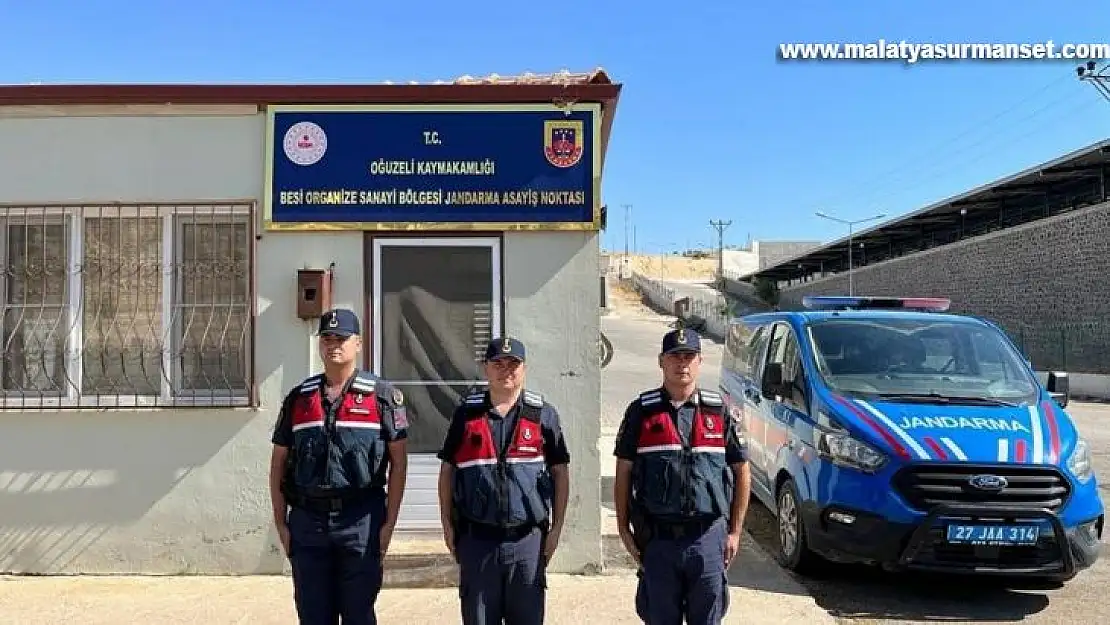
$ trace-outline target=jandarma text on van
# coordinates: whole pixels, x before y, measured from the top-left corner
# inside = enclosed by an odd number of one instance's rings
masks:
[[[1089,60],[1110,58],[1110,43],[1072,43],[1058,44],[1051,40],[1035,43],[920,43],[880,39],[869,43],[779,43],[779,58],[785,60],[892,60],[915,63],[921,60],[1057,60],[1064,59]]]

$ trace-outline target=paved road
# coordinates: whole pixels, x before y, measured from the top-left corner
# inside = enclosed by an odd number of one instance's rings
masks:
[[[657,359],[663,335],[672,329],[668,325],[674,318],[650,314],[633,314],[626,312],[620,312],[602,319],[602,330],[614,345],[614,357],[603,371],[602,381],[603,397],[602,434],[614,434],[627,406],[640,392],[661,384],[661,374]],[[717,388],[722,345],[707,337],[702,342],[706,353],[702,367],[702,385],[713,389]]]
[[[980,579],[967,580],[917,575],[892,575],[864,567],[831,566],[817,577],[797,580],[813,595],[819,605],[839,622],[899,624],[943,622],[952,623],[1023,623],[1044,624],[1097,622],[1106,610],[1103,600],[1110,588],[1110,551],[1106,558],[1064,587],[1029,587],[1013,580],[998,582]],[[604,427],[612,436],[625,406],[637,390],[658,384],[659,374],[655,359],[661,336],[671,319],[658,315],[620,311],[617,315],[603,320],[603,329],[615,346],[614,361],[603,371]],[[1095,468],[1100,476],[1110,476],[1110,405],[1074,404],[1068,409],[1092,444]],[[746,528],[755,542],[772,553],[777,540],[771,515],[761,504],[753,503]],[[721,346],[707,339],[702,386],[716,388]],[[611,438],[606,437],[601,444],[603,463],[612,456]],[[611,481],[603,479],[603,489],[611,489]]]

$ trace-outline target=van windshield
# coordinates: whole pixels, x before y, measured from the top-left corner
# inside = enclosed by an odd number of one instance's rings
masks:
[[[977,401],[1015,403],[1035,403],[1039,389],[1037,381],[1026,368],[1024,360],[997,329],[976,323],[947,319],[849,319],[839,318],[812,322],[809,329],[819,370],[826,384],[834,390],[844,393],[888,397],[896,401],[920,399],[924,401]]]

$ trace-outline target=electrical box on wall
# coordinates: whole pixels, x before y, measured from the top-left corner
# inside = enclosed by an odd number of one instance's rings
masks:
[[[321,317],[325,311],[331,309],[331,271],[324,269],[299,269],[297,279],[297,316],[302,319],[312,319]]]

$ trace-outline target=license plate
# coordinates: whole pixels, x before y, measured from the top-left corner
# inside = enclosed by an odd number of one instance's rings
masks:
[[[947,539],[948,543],[990,546],[1025,545],[1032,545],[1037,542],[1039,535],[1039,527],[1035,525],[975,525],[953,524],[947,526]]]

